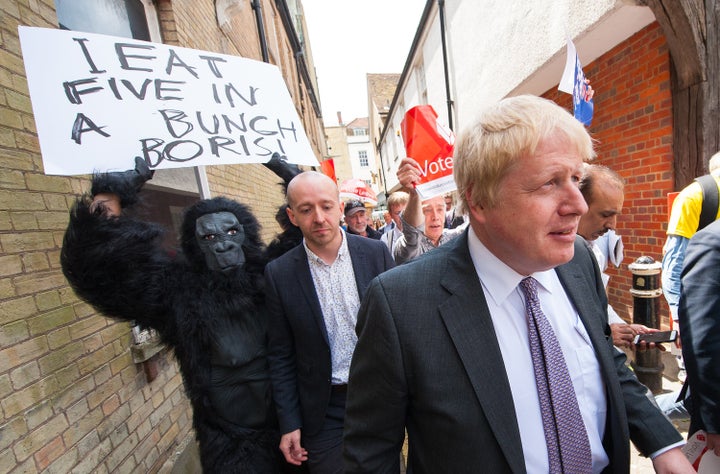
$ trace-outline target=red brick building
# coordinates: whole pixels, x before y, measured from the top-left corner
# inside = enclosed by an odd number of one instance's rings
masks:
[[[597,156],[595,163],[605,165],[619,173],[625,180],[625,201],[622,214],[618,220],[618,234],[622,235],[625,248],[625,260],[619,269],[609,268],[607,273],[611,275],[608,289],[610,302],[622,317],[629,320],[632,316],[633,302],[629,290],[632,286],[632,275],[627,266],[641,256],[648,256],[660,261],[667,220],[667,194],[674,191],[673,172],[673,125],[669,54],[665,37],[658,23],[653,23],[583,68],[586,75],[598,87],[594,98],[595,110],[592,124],[588,129],[596,143]],[[572,110],[571,96],[552,88],[543,95]],[[667,308],[663,301],[659,306],[667,324]]]

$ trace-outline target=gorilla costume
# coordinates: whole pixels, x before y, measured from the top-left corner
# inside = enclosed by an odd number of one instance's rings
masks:
[[[282,232],[275,237],[268,245],[266,254],[269,261],[274,260],[301,243],[303,239],[302,231],[291,222],[287,213],[287,204],[281,206],[276,213],[275,218],[276,222],[280,225]]]
[[[91,194],[78,198],[72,210],[61,253],[62,270],[77,294],[101,313],[116,319],[132,321],[157,330],[166,345],[174,349],[193,410],[193,422],[200,448],[201,462],[205,473],[258,473],[297,472],[282,459],[266,355],[266,315],[264,310],[263,273],[267,257],[259,233],[259,224],[246,206],[222,197],[200,201],[186,209],[181,232],[181,252],[172,257],[160,246],[161,226],[122,215],[112,215],[103,204],[92,204],[95,195],[109,193],[118,196],[123,210],[137,202],[137,193],[152,174],[143,160],[136,158],[136,170],[94,175]],[[275,159],[267,166],[287,182],[300,170]]]

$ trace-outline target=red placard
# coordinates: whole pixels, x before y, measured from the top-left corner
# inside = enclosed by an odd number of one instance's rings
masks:
[[[423,170],[421,176],[420,182],[416,184],[416,188],[422,199],[427,199],[457,189],[452,176],[454,143],[455,139],[454,133],[439,122],[437,114],[431,105],[421,105],[414,107],[407,111],[401,125],[402,136],[405,143],[406,155],[416,160]]]
[[[332,179],[337,182],[337,179],[335,174],[334,159],[326,159],[320,163],[322,173],[326,175]]]

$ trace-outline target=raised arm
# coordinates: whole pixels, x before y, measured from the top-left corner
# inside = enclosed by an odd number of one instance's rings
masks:
[[[165,309],[168,304],[163,297],[171,260],[158,243],[163,229],[155,224],[140,221],[123,215],[122,209],[133,205],[137,200],[137,193],[152,174],[143,161],[137,158],[135,169],[119,173],[97,174],[93,179],[91,193],[78,198],[71,211],[69,224],[64,237],[61,258],[63,273],[77,294],[84,300],[107,316],[127,320],[134,320],[162,331],[165,324]]]
[[[417,161],[409,157],[407,157],[401,160],[396,174],[400,183],[403,188],[402,190],[408,193],[410,197],[408,204],[403,212],[403,220],[414,227],[418,227],[424,223],[424,217],[422,213],[422,203],[420,197],[415,188],[415,183],[419,182],[421,174],[421,168]]]

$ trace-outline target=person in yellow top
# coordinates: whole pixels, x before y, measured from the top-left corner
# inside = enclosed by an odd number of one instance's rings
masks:
[[[663,248],[662,273],[662,281],[663,293],[668,304],[675,328],[678,328],[678,305],[680,294],[680,275],[683,265],[685,252],[689,239],[698,231],[703,199],[703,191],[699,182],[693,181],[680,192],[674,201],[666,233],[667,239]],[[720,151],[710,158],[708,165],[709,173],[715,180],[720,192]],[[716,214],[715,219],[720,218],[720,207]]]

